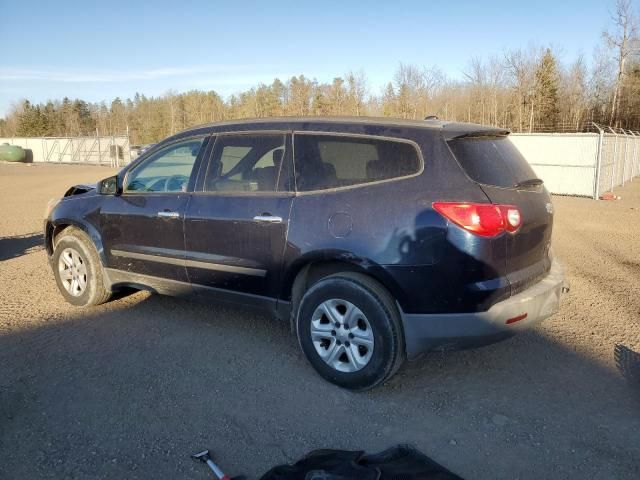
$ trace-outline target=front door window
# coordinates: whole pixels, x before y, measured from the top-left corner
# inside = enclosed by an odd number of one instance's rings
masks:
[[[128,175],[124,191],[130,193],[185,192],[197,157],[203,144],[204,138],[197,138],[174,143],[160,150],[132,170]]]

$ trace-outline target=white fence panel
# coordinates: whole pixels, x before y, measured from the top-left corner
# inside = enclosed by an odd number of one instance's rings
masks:
[[[599,135],[594,133],[558,134],[537,133],[539,134],[512,134],[508,137],[528,161],[539,178],[543,179],[546,187],[551,193],[592,197],[594,195],[598,150]]]
[[[632,167],[632,172],[633,177],[640,176],[640,134],[634,134],[634,153]]]
[[[611,133],[605,133],[603,136],[603,143],[601,157],[601,169],[599,185],[599,192],[602,193],[611,191],[614,186],[615,180],[615,171],[616,163],[615,161],[618,147],[617,136]]]
[[[634,160],[634,153],[636,153],[634,150],[636,138],[629,132],[625,138],[625,153],[626,151],[623,167],[623,184],[632,180],[634,176],[634,168],[633,164]]]

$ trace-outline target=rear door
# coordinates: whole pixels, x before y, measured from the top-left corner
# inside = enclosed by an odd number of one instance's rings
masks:
[[[223,300],[253,303],[263,306],[275,306],[293,196],[290,148],[290,136],[285,132],[225,134],[217,136],[208,164],[203,166],[196,190],[190,200],[185,219],[186,260],[189,279],[198,293]]]
[[[514,294],[526,288],[536,281],[550,269],[549,251],[551,240],[553,217],[553,208],[549,193],[523,156],[505,135],[486,134],[466,136],[450,140],[449,145],[456,158],[469,177],[480,185],[492,203],[518,206],[523,224],[515,234],[507,234],[506,251],[508,277]]]

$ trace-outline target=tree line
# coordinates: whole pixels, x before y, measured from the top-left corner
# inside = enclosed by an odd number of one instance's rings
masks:
[[[152,98],[138,93],[131,99],[94,103],[68,98],[36,104],[26,100],[15,106],[0,122],[0,136],[57,136],[130,134],[132,144],[150,143],[194,125],[232,119],[277,116],[318,116],[367,115],[419,119],[432,115],[448,120],[489,124],[520,132],[555,131],[580,131],[591,122],[640,131],[640,44],[637,21],[630,0],[617,0],[610,31],[604,32],[589,69],[582,56],[564,63],[553,49],[533,46],[511,50],[486,58],[470,58],[462,79],[449,79],[439,68],[400,64],[392,78],[379,92],[373,92],[364,72],[351,72],[324,83],[300,74],[283,81],[277,78],[270,84],[261,84],[225,99],[213,91],[194,90],[182,93],[171,91]]]

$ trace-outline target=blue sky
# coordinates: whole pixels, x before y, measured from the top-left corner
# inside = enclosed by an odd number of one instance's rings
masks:
[[[608,27],[612,4],[605,0],[573,1],[402,1],[317,1],[195,1],[183,0],[147,2],[112,0],[106,2],[2,0],[2,26],[0,30],[0,115],[5,114],[12,103],[24,98],[39,102],[66,96],[94,101],[131,97],[137,91],[150,95],[159,95],[169,90],[212,89],[226,96],[261,82],[270,83],[274,77],[286,78],[299,73],[326,82],[351,70],[364,71],[374,92],[393,76],[400,62],[421,65],[435,65],[454,78],[461,77],[472,56],[484,57],[533,43],[558,48],[562,60],[569,61],[582,53],[588,61],[603,29]]]

